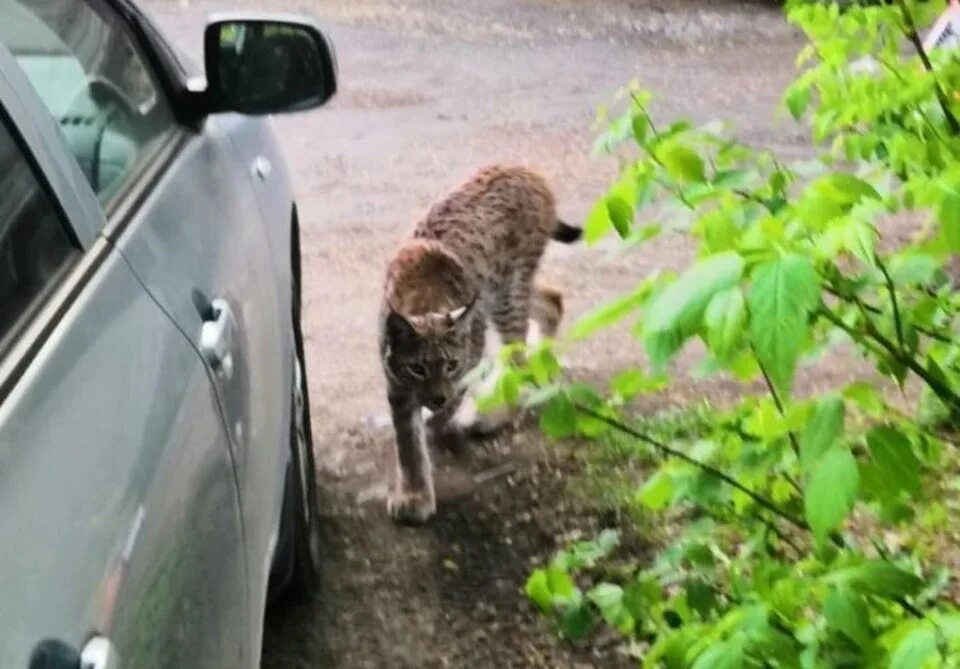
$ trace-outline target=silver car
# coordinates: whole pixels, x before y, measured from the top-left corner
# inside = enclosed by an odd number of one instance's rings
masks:
[[[300,260],[297,212],[289,177],[267,114],[319,107],[336,91],[336,65],[331,46],[311,22],[283,15],[222,16],[211,20],[205,31],[205,77],[195,77],[130,0],[0,0],[0,668],[251,668],[259,665],[265,603],[276,592],[308,593],[316,586],[319,548],[312,446],[300,323]]]

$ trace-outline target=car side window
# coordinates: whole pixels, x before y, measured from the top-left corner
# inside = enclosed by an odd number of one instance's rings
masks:
[[[82,254],[68,232],[58,210],[39,180],[35,171],[8,128],[0,120],[0,193],[4,193],[0,201],[0,350],[5,350],[14,336],[50,291],[60,284],[60,279]]]
[[[57,120],[68,145],[101,202],[105,205],[128,183],[139,167],[151,156],[159,138],[174,125],[173,117],[148,66],[127,27],[102,0],[0,0],[0,41],[11,51],[49,111]]]

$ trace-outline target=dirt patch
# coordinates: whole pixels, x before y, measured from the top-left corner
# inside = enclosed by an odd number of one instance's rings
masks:
[[[522,431],[475,447],[464,459],[442,456],[438,481],[441,505],[437,516],[424,528],[395,527],[386,517],[381,499],[358,506],[348,491],[351,481],[330,481],[325,485],[324,544],[327,557],[322,593],[317,601],[286,608],[268,622],[263,668],[287,669],[319,666],[368,668],[527,667],[632,667],[612,639],[601,638],[575,649],[559,643],[523,596],[522,587],[531,568],[573,539],[593,536],[600,528],[594,509],[579,503],[567,487],[568,475],[580,465],[575,455],[542,450],[545,445]],[[472,482],[474,474],[485,472],[509,462],[513,471],[476,486]],[[352,443],[356,447],[383,450],[390,435],[382,430],[368,444]]]

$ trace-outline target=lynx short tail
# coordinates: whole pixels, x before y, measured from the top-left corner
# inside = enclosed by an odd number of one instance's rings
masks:
[[[553,232],[552,237],[554,240],[565,244],[570,244],[576,242],[582,238],[582,229],[568,224],[558,219],[556,227]]]

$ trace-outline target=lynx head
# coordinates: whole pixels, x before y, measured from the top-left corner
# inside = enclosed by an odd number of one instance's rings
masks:
[[[482,355],[483,319],[477,308],[477,292],[468,293],[468,283],[459,262],[433,243],[419,241],[401,249],[395,257],[388,272],[385,313],[382,337],[383,361],[386,373],[396,383],[413,392],[420,404],[433,411],[440,411],[461,393],[460,383],[466,374],[479,363]]]

